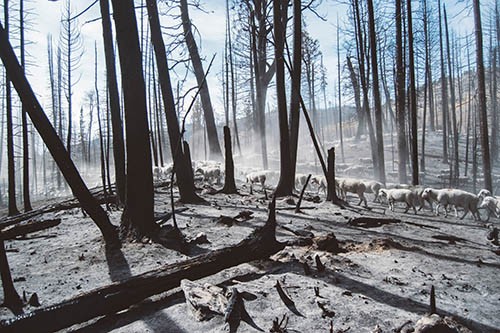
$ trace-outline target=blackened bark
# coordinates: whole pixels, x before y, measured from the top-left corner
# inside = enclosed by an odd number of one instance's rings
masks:
[[[476,59],[477,69],[478,91],[478,101],[480,125],[480,139],[482,151],[482,156],[484,179],[484,188],[492,192],[492,183],[491,172],[490,155],[488,135],[487,103],[486,98],[485,75],[483,57],[483,47],[482,32],[480,8],[479,0],[473,0],[474,12],[475,33],[476,45]]]
[[[14,286],[8,262],[4,245],[4,241],[3,237],[0,237],[0,273],[4,295],[3,305],[7,307],[16,315],[22,314],[23,312],[22,308],[23,304],[21,299]]]
[[[187,0],[180,0],[181,17],[184,33],[185,40],[187,45],[197,82],[200,87],[200,95],[203,107],[208,136],[210,152],[210,158],[216,160],[222,160],[222,155],[218,139],[214,115],[207,83],[203,83],[205,74],[203,68],[195,39],[192,33],[191,22],[189,17]]]
[[[225,156],[225,177],[224,186],[221,192],[227,194],[233,194],[237,192],[234,175],[234,165],[232,153],[231,138],[230,130],[228,126],[224,126],[224,134]]]
[[[122,84],[124,99],[124,110],[127,136],[126,145],[127,160],[126,197],[125,207],[121,220],[121,232],[124,237],[129,235],[133,237],[152,236],[157,229],[153,215],[154,203],[152,169],[152,164],[147,117],[146,96],[145,84],[142,69],[142,63],[137,25],[133,0],[112,0],[120,63],[122,70]]]
[[[122,121],[120,111],[120,101],[117,82],[116,73],[115,57],[113,47],[112,32],[109,9],[109,0],[100,0],[100,6],[102,22],[103,36],[106,66],[106,75],[108,91],[113,135],[113,151],[115,174],[117,196],[120,204],[125,202],[125,158],[124,141]]]
[[[378,168],[378,180],[385,185],[386,180],[385,173],[384,145],[383,140],[382,117],[382,109],[380,93],[377,60],[377,52],[376,45],[377,41],[376,37],[374,13],[373,4],[372,0],[368,0],[369,30],[371,53],[370,51],[372,66],[372,88],[375,107],[375,118],[377,142]]]
[[[292,178],[295,178],[298,145],[300,110],[300,90],[301,80],[302,48],[302,27],[301,4],[301,0],[294,0],[293,5],[293,57],[291,85],[290,118],[290,157]]]
[[[441,75],[441,96],[442,112],[443,150],[443,162],[448,164],[448,142],[447,138],[448,134],[448,108],[447,85],[446,78],[444,61],[443,40],[442,35],[441,12],[441,2],[442,1],[438,0],[439,14],[439,24],[440,46],[440,53]]]
[[[116,241],[116,229],[110,222],[108,217],[104,210],[100,207],[95,199],[91,194],[82,179],[64,146],[40,105],[26,78],[11,46],[8,41],[6,33],[0,23],[0,56],[22,102],[25,106],[29,116],[64,176],[72,191],[75,196],[80,202],[82,207],[99,227],[107,243]]]
[[[410,81],[410,99],[411,135],[411,147],[412,183],[414,186],[419,184],[418,145],[417,147],[418,140],[417,125],[417,101],[415,81],[415,70],[414,49],[413,34],[412,19],[411,0],[407,0],[408,25],[409,47],[409,59]]]
[[[406,157],[407,151],[406,141],[405,118],[405,70],[403,64],[403,49],[402,22],[402,15],[401,0],[396,0],[395,4],[396,6],[396,11],[395,15],[396,21],[396,80],[397,103],[396,114],[397,136],[398,156],[398,169],[399,181],[402,185],[407,183]]]
[[[195,192],[190,159],[182,149],[181,136],[178,119],[175,109],[175,105],[172,87],[169,73],[166,53],[161,31],[156,1],[147,0],[148,17],[150,25],[152,42],[154,47],[163,101],[163,105],[165,109],[165,116],[167,124],[171,151],[174,163],[174,170],[176,174],[180,195],[180,201],[187,203],[192,203],[202,201]]]
[[[279,124],[280,138],[280,178],[275,193],[275,197],[291,195],[294,187],[294,179],[290,163],[290,151],[289,132],[287,112],[287,106],[285,93],[284,52],[284,32],[283,22],[284,4],[279,0],[273,0],[275,51],[276,77],[276,86]]]

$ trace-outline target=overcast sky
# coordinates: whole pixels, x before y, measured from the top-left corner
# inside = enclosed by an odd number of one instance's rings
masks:
[[[27,32],[26,38],[35,41],[34,45],[29,46],[30,61],[36,65],[29,68],[30,75],[29,79],[42,104],[49,106],[50,100],[47,75],[47,34],[52,34],[53,42],[57,44],[59,33],[61,12],[63,8],[63,1],[33,0],[25,6],[35,9],[36,15],[31,17],[32,23],[32,31]],[[220,70],[224,44],[225,22],[225,0],[202,0],[203,5],[207,12],[191,9],[190,14],[192,21],[198,26],[202,39],[202,45],[201,54],[207,59],[204,64],[205,70],[213,54],[217,52],[217,57],[210,74],[208,80],[211,95],[218,114],[218,119],[222,119],[221,89],[217,74]],[[97,3],[93,8],[79,18],[85,50],[80,68],[75,73],[75,77],[82,76],[76,86],[73,98],[74,102],[74,110],[78,110],[84,101],[85,92],[89,91],[93,86],[94,68],[94,41],[97,41],[100,68],[99,72],[101,89],[104,89],[104,62],[102,44],[101,21],[97,21],[90,23],[84,23],[100,16],[99,7]],[[339,4],[339,1],[324,0],[317,12],[325,17],[327,21],[322,21],[310,13],[306,13],[305,19],[310,35],[314,38],[319,40],[324,59],[324,63],[328,71],[328,89],[332,92],[337,75],[336,41],[335,37],[337,16],[342,20],[345,16],[345,5]],[[462,10],[472,0],[467,0],[465,4],[456,5],[456,0],[444,1],[450,11],[451,23],[455,31],[461,34],[472,31],[473,22],[471,10]],[[93,0],[72,1],[71,7],[74,13],[80,12],[91,4]],[[188,87],[196,84],[192,77]],[[274,90],[269,96],[274,96]],[[457,13],[461,14],[455,17]]]

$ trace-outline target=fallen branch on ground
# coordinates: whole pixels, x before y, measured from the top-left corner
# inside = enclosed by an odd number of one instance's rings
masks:
[[[0,332],[27,332],[40,331],[53,332],[75,324],[87,321],[97,316],[108,315],[125,309],[153,295],[161,293],[179,286],[182,279],[196,280],[216,273],[224,269],[254,260],[268,257],[284,248],[284,244],[277,241],[275,235],[276,224],[275,205],[275,199],[270,204],[269,217],[265,225],[261,228],[257,229],[245,239],[236,245],[195,257],[179,263],[164,266],[158,269],[144,273],[126,280],[118,282],[84,293],[66,301],[6,320],[0,321]]]

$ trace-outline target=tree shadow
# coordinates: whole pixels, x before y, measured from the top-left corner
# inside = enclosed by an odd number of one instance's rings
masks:
[[[165,332],[165,328],[168,327],[170,332],[185,332],[174,324],[174,322],[164,313],[160,311],[156,312],[154,320],[143,320],[144,313],[135,308],[141,308],[141,305],[133,305],[127,311],[117,314],[107,315],[96,322],[77,331],[80,332],[106,332],[117,327],[109,327],[116,325],[124,326],[138,320],[142,320],[152,332]],[[110,279],[114,282],[116,282],[133,277],[130,267],[120,247],[114,246],[105,246],[105,254],[109,272]],[[139,304],[156,304],[147,299]]]

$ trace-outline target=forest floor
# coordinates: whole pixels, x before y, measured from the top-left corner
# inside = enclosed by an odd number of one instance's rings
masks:
[[[378,332],[409,331],[428,310],[431,286],[435,287],[437,312],[443,316],[450,316],[474,332],[500,332],[500,248],[487,240],[488,229],[484,222],[475,221],[469,216],[462,220],[449,216],[435,216],[427,206],[416,215],[412,212],[404,213],[403,207],[397,206],[394,213],[384,204],[371,202],[373,196],[368,194],[369,208],[357,207],[357,198],[349,197],[350,206],[342,209],[324,200],[320,193],[320,202],[312,188],[302,205],[302,213],[294,213],[296,198],[277,200],[277,239],[282,242],[297,240],[298,236],[293,231],[310,232],[316,237],[334,233],[340,249],[332,251],[314,245],[288,246],[268,259],[253,261],[230,268],[195,282],[235,288],[254,295],[253,300],[245,300],[245,307],[254,323],[254,327],[242,321],[238,332],[270,331],[274,320],[287,316],[286,332]],[[80,294],[190,257],[236,244],[266,222],[268,202],[259,187],[251,196],[247,184],[237,181],[240,194],[233,195],[201,193],[208,205],[185,205],[177,203],[175,208],[186,207],[186,211],[177,214],[177,222],[183,234],[192,239],[203,233],[209,242],[190,246],[188,255],[154,242],[124,243],[120,251],[107,252],[98,229],[88,217],[83,217],[80,208],[45,214],[42,218],[62,218],[62,223],[56,227],[28,235],[25,239],[6,241],[7,253],[16,289],[20,295],[37,293],[42,306],[49,306]],[[228,330],[223,317],[217,315],[206,321],[197,321],[188,306],[181,287],[150,298],[120,313],[102,317],[68,328],[64,332],[218,332]],[[169,212],[169,192],[166,187],[155,187],[155,213]],[[253,218],[228,226],[217,221],[220,216],[236,216],[242,211],[252,211]],[[351,219],[362,216],[394,220],[390,223],[363,226],[350,223]],[[274,287],[278,279],[295,304],[295,308],[287,307]],[[109,211],[112,223],[119,225],[121,210]],[[0,320],[14,316],[9,310],[0,307]],[[321,272],[317,270],[315,262],[317,254],[327,269]],[[490,223],[500,229],[499,219],[491,219]],[[306,262],[312,271],[307,275],[302,264]],[[210,190],[209,184],[197,183],[198,187]],[[27,305],[24,310],[28,312],[37,308]]]

